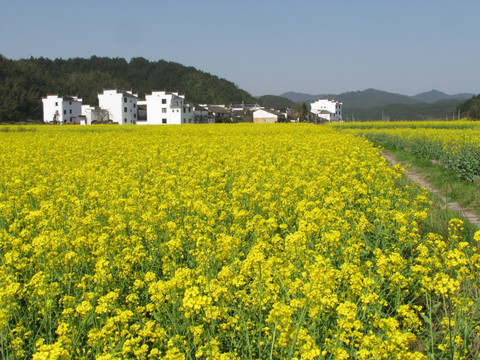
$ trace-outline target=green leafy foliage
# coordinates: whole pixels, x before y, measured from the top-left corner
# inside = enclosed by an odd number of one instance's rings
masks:
[[[162,60],[152,62],[141,57],[133,58],[128,62],[122,58],[113,58],[93,56],[89,59],[79,58],[53,60],[42,58],[11,60],[0,55],[0,122],[7,122],[11,123],[42,119],[42,105],[41,98],[48,94],[69,95],[80,96],[85,104],[98,105],[97,95],[105,89],[113,89],[132,90],[141,97],[153,90],[177,91],[185,95],[187,101],[195,103],[215,103],[224,104],[246,102],[255,102],[254,98],[247,92],[238,88],[234,83],[202,71],[176,63]]]
[[[480,119],[480,94],[476,96],[475,96],[461,104],[458,108],[462,115],[463,116],[475,119]]]
[[[271,108],[279,109],[284,108],[291,108],[296,107],[297,103],[287,98],[279,96],[271,95],[265,95],[258,98],[260,104],[266,107]]]

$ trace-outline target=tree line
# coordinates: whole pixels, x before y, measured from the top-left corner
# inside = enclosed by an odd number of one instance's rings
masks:
[[[460,105],[458,108],[462,116],[475,119],[480,119],[480,94],[478,95],[473,97]]]
[[[448,100],[442,100],[432,103],[402,104],[391,104],[375,107],[365,109],[344,107],[343,112],[343,119],[346,121],[377,121],[381,120],[400,121],[405,121],[440,120],[451,119],[458,116],[457,106],[463,101],[456,99],[450,99]]]
[[[187,102],[198,103],[222,104],[255,102],[255,98],[231,82],[205,72],[173,62],[161,60],[153,62],[141,57],[132,58],[129,62],[122,58],[101,57],[61,59],[34,58],[15,60],[8,59],[0,54],[0,122],[9,123],[39,121],[43,118],[43,110],[41,98],[49,94],[57,94],[61,96],[71,95],[83,98],[83,104],[98,105],[97,95],[107,89],[131,90],[142,98],[153,90],[177,91],[185,96]]]

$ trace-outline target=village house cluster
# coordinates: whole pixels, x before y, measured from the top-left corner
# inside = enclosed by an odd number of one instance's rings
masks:
[[[98,107],[82,104],[82,99],[75,96],[68,96],[48,95],[42,99],[43,105],[43,119],[45,123],[90,125],[97,123],[116,123],[122,125],[132,124],[143,125],[190,124],[247,121],[258,123],[271,123],[292,121],[292,112],[289,108],[282,110],[266,109],[257,104],[249,104],[213,105],[203,104],[195,105],[185,101],[185,96],[177,92],[153,91],[145,96],[145,100],[141,100],[132,91],[104,90],[98,97]],[[321,99],[311,104],[310,120],[315,122],[334,121],[342,121],[342,103],[327,99]]]

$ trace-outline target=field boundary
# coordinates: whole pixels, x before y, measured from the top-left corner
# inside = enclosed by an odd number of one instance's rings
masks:
[[[399,164],[404,168],[406,176],[415,183],[416,183],[420,186],[424,187],[431,193],[437,196],[443,203],[446,208],[452,211],[455,211],[463,215],[463,217],[478,228],[480,229],[480,217],[476,214],[467,209],[457,202],[452,202],[450,198],[443,192],[434,187],[431,183],[427,182],[422,176],[412,169],[408,169],[405,165],[398,161],[393,154],[389,151],[384,149],[381,154],[388,162],[394,166]]]

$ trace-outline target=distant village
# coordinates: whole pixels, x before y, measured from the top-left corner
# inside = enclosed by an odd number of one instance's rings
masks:
[[[272,123],[285,122],[296,122],[300,120],[293,118],[291,109],[267,109],[257,104],[233,104],[227,105],[191,104],[185,101],[185,96],[177,92],[153,91],[142,100],[130,91],[104,90],[98,97],[98,107],[83,104],[82,99],[75,96],[68,96],[48,95],[42,99],[43,105],[43,122],[53,124],[70,124],[87,125],[109,123],[124,125],[130,124],[145,125],[195,124],[234,122]],[[320,99],[310,104],[311,108],[307,120],[316,123],[342,121],[342,103],[331,99]]]

